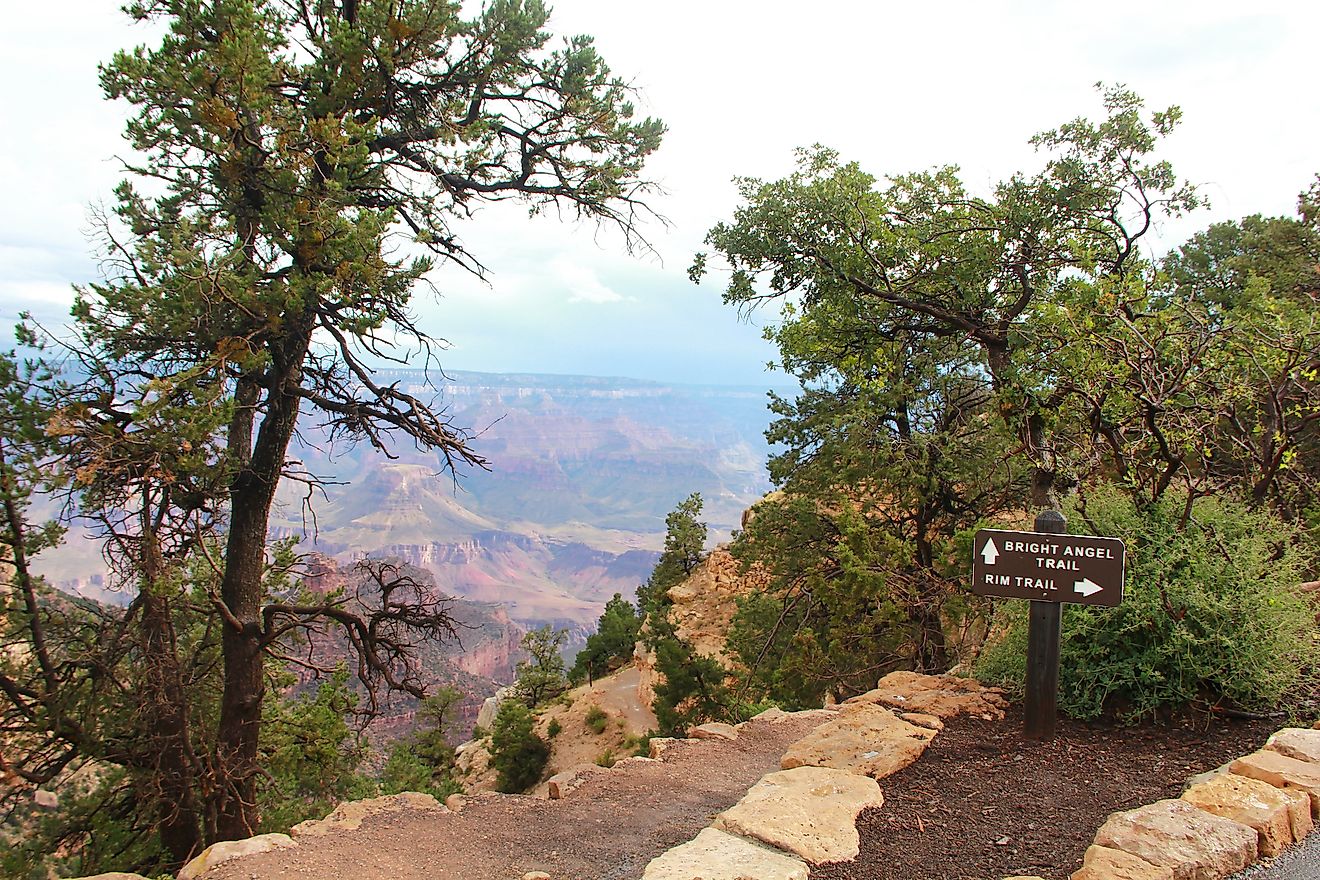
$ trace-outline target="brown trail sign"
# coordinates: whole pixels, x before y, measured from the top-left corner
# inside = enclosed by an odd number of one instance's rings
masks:
[[[973,592],[980,595],[1031,600],[1028,624],[1027,671],[1024,713],[1024,733],[1028,738],[1047,741],[1053,738],[1056,729],[1059,655],[1061,636],[1061,602],[1116,607],[1122,600],[1125,562],[1123,542],[1118,538],[1066,535],[1067,520],[1059,511],[1045,510],[1036,517],[1034,532],[982,529],[975,532],[973,546]]]
[[[1122,601],[1124,580],[1124,543],[1117,538],[988,529],[980,529],[974,535],[972,591],[978,595],[1116,607]]]

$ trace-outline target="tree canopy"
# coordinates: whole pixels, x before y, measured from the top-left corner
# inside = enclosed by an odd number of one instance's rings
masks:
[[[248,836],[259,827],[260,739],[269,660],[287,641],[328,625],[339,628],[358,651],[361,677],[421,696],[408,656],[410,640],[451,635],[444,605],[411,578],[377,567],[373,587],[354,597],[301,595],[288,570],[292,556],[268,553],[266,524],[281,479],[317,481],[290,464],[286,453],[302,419],[317,419],[335,440],[368,442],[386,452],[397,439],[434,453],[441,468],[484,464],[467,434],[426,391],[378,381],[373,364],[422,360],[433,366],[436,344],[414,320],[410,296],[440,261],[485,272],[461,238],[461,225],[481,203],[515,199],[531,208],[606,223],[635,244],[647,186],[639,173],[664,132],[658,120],[635,120],[628,92],[582,35],[555,43],[546,29],[549,11],[539,0],[496,0],[472,15],[447,0],[364,0],[349,3],[282,0],[155,0],[128,4],[128,15],[166,26],[159,44],[121,52],[100,70],[105,95],[133,108],[125,133],[135,152],[100,230],[108,278],[78,291],[71,353],[85,382],[51,402],[49,423],[81,509],[99,521],[139,599],[121,623],[142,638],[154,743],[162,840],[176,866],[211,841]],[[187,632],[205,632],[222,678],[215,711],[193,712]],[[60,736],[75,753],[89,749],[64,730]]]

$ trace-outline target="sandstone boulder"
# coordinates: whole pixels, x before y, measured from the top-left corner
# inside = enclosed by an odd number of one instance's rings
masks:
[[[1096,845],[1091,845],[1084,854],[1083,867],[1072,874],[1070,880],[1173,880],[1174,874],[1172,868],[1153,864],[1137,856],[1124,851]]]
[[[1272,735],[1264,746],[1265,748],[1295,759],[1320,764],[1320,730],[1297,728],[1283,728]]]
[[[1171,868],[1174,880],[1219,880],[1251,864],[1257,857],[1257,834],[1255,830],[1232,820],[1207,813],[1182,800],[1164,800],[1129,811],[1112,814],[1096,835],[1095,843],[1101,846],[1122,850],[1156,865]]]
[[[888,709],[872,704],[850,704],[832,720],[825,723],[789,747],[783,756],[781,766],[786,769],[805,766],[829,767],[881,779],[910,765],[920,757],[936,733],[931,729],[917,726],[901,719]]]
[[[648,743],[648,756],[653,759],[661,759],[665,751],[669,749],[672,745],[680,740],[673,737],[652,737]]]
[[[859,853],[859,836],[855,826],[857,814],[863,809],[883,805],[883,797],[875,780],[831,768],[804,766],[765,775],[734,807],[719,814],[712,827],[761,841],[815,863],[850,860]]]
[[[430,795],[416,792],[404,792],[398,794],[357,801],[340,803],[328,816],[321,820],[308,820],[294,826],[289,832],[295,840],[313,837],[319,837],[358,829],[367,817],[404,812],[448,812],[447,808]]]
[[[942,731],[944,728],[944,723],[936,716],[923,713],[913,712],[906,712],[899,715],[901,719],[914,725],[936,731]]]
[[[802,860],[712,828],[705,828],[691,841],[668,851],[650,862],[642,875],[642,880],[784,880],[808,880],[808,868]]]
[[[884,676],[872,691],[851,699],[848,703],[878,703],[900,711],[933,715],[941,719],[967,714],[994,720],[1003,719],[1007,702],[1001,689],[985,687],[973,679],[947,675],[926,675],[914,672],[898,671]]]
[[[550,800],[562,799],[592,776],[606,771],[603,767],[593,764],[581,764],[553,776],[549,779],[547,793]]]
[[[1239,775],[1261,780],[1279,788],[1288,788],[1303,791],[1311,798],[1312,817],[1320,820],[1320,765],[1292,758],[1273,750],[1263,749],[1233,761],[1230,765],[1231,772]]]
[[[718,722],[711,722],[692,727],[688,732],[689,737],[701,740],[713,740],[732,741],[738,739],[739,732],[730,724]]]
[[[811,709],[788,712],[777,707],[767,709],[750,719],[753,722],[763,722],[771,724],[780,724],[801,719],[814,719],[827,720],[836,716],[838,710],[833,708]]]
[[[214,844],[186,864],[177,876],[177,880],[193,880],[218,865],[238,858],[281,849],[295,848],[298,844],[286,834],[272,833],[234,841],[226,841]]]
[[[111,872],[77,878],[71,878],[71,880],[147,880],[149,879],[135,873]]]
[[[1278,788],[1266,782],[1234,774],[1223,774],[1191,787],[1180,798],[1203,810],[1254,828],[1258,835],[1258,848],[1262,856],[1273,857],[1290,844],[1305,837],[1312,827],[1309,797],[1301,792]]]

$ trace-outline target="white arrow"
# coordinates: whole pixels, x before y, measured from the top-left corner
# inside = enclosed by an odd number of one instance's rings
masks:
[[[993,565],[1000,554],[991,536],[987,541],[981,553],[984,562],[988,565]]]
[[[1075,593],[1078,593],[1085,597],[1089,597],[1103,590],[1103,587],[1084,577],[1082,580],[1075,582],[1073,589]]]

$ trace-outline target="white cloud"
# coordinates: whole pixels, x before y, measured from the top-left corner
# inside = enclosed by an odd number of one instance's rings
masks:
[[[568,256],[556,256],[549,264],[550,273],[557,285],[566,289],[569,294],[568,303],[606,304],[625,301],[626,297],[611,288],[602,281],[591,267],[575,262]]]

